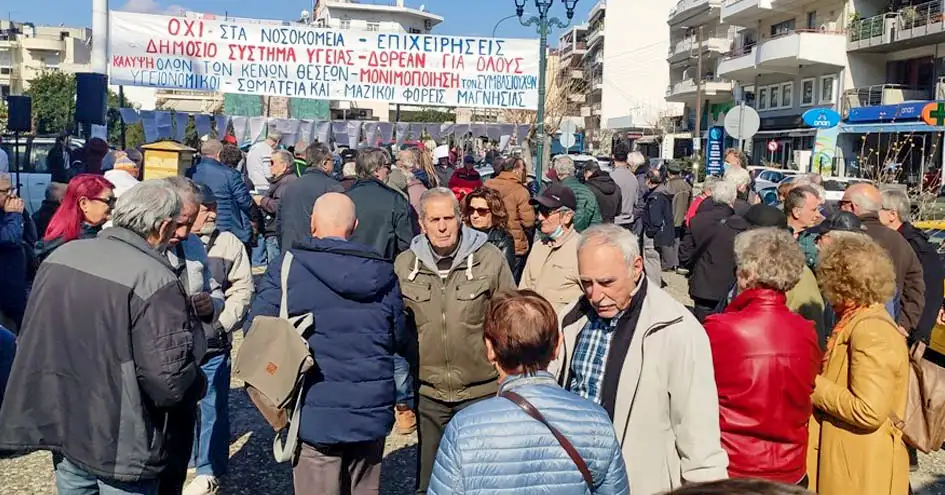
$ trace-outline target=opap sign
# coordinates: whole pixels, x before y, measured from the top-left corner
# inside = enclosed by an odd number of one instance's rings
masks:
[[[832,109],[828,108],[815,108],[807,111],[802,115],[803,122],[811,127],[819,129],[828,129],[837,126],[841,119],[840,115]]]

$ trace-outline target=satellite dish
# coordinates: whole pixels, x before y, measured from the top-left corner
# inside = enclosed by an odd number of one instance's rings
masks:
[[[577,130],[575,124],[568,120],[562,123],[559,132],[560,132],[559,141],[562,146],[568,148],[572,147],[576,142],[574,134]]]
[[[425,10],[425,4],[421,4],[418,10],[422,12]]]

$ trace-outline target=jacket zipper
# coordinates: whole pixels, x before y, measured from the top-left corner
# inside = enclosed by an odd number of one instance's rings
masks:
[[[637,397],[644,365],[645,363],[645,339],[654,333],[667,327],[681,322],[684,317],[680,316],[672,320],[661,323],[654,324],[645,331],[641,339],[640,364],[639,372],[637,377],[632,399],[630,403],[630,408],[631,414],[634,403]],[[621,446],[625,438],[628,430],[630,414],[628,413],[627,422],[624,426],[624,432],[623,437],[621,440]]]
[[[448,335],[447,326],[446,303],[446,282],[437,274],[435,275],[440,279],[441,291],[441,299],[442,335],[444,358],[444,365],[446,369],[446,376],[447,400],[451,400],[453,397],[452,382],[452,371],[448,351]]]

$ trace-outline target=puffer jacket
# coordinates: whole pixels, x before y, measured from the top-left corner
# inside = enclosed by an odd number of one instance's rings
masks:
[[[616,182],[615,183],[608,172],[598,170],[585,181],[586,186],[594,193],[598,203],[603,224],[604,223],[614,223],[614,219],[620,212],[622,201],[622,193]]]
[[[576,466],[546,426],[531,417],[507,398],[495,397],[472,405],[458,413],[447,426],[439,447],[428,492],[432,495],[456,495],[482,493],[587,493],[587,486]],[[507,377],[501,384],[500,392],[513,390],[534,405],[536,409],[572,443],[590,470],[595,487],[593,493],[603,495],[625,495],[630,493],[625,464],[612,424],[606,412],[599,406],[559,387],[552,374],[546,371],[538,371],[533,376],[519,375]]]
[[[91,474],[104,479],[131,482],[158,478],[169,463],[168,440],[182,434],[173,418],[177,409],[193,409],[203,392],[204,382],[195,348],[205,348],[204,336],[190,310],[182,287],[168,261],[139,236],[124,228],[109,228],[93,239],[71,241],[56,251],[40,266],[17,345],[17,351],[0,414],[0,450],[52,450]],[[193,422],[185,426],[192,435]]]
[[[708,316],[703,324],[712,349],[715,377],[719,395],[719,408],[722,445],[729,457],[729,475],[734,478],[758,478],[789,484],[796,484],[806,474],[806,453],[808,437],[808,423],[812,410],[811,400],[816,376],[820,370],[821,354],[813,324],[788,309],[785,294],[769,289],[755,288],[740,293],[722,313]]]
[[[190,178],[195,182],[209,188],[217,200],[217,225],[220,230],[232,232],[244,243],[250,242],[253,232],[251,217],[253,202],[246,183],[240,173],[235,169],[226,166],[214,159],[207,157],[202,157],[200,162],[190,170]]]
[[[482,330],[486,310],[493,295],[503,290],[513,290],[515,286],[511,271],[502,253],[487,241],[487,235],[463,225],[457,250],[449,270],[445,277],[440,276],[434,253],[427,238],[422,234],[414,238],[409,249],[400,254],[395,261],[394,268],[399,279],[408,316],[408,323],[413,323],[419,335],[420,364],[419,368],[420,394],[445,402],[458,402],[493,394],[497,389],[497,375],[495,369],[486,359]]]
[[[299,438],[309,444],[334,444],[370,441],[385,437],[392,426],[395,397],[393,354],[400,351],[405,356],[408,340],[403,315],[403,304],[391,264],[368,246],[338,239],[311,238],[305,241],[297,241],[292,251],[294,258],[288,280],[287,302],[289,315],[313,313],[315,329],[307,338],[316,362],[316,369],[307,375],[304,387]],[[260,285],[248,322],[260,315],[279,316],[281,301],[281,267],[284,257],[270,264]]]
[[[576,177],[569,176],[560,181],[560,184],[571,189],[575,197],[577,204],[577,210],[574,215],[573,223],[576,230],[581,232],[591,226],[602,222],[601,211],[596,198],[594,194],[586,185],[581,183]]]
[[[530,194],[521,182],[520,178],[510,171],[502,171],[494,178],[485,181],[485,186],[498,192],[504,203],[508,217],[509,231],[515,242],[515,255],[524,256],[529,250],[529,241],[527,232],[534,228],[536,223],[536,215],[534,207],[529,204]]]

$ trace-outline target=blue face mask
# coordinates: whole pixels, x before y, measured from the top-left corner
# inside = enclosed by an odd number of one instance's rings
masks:
[[[542,238],[546,241],[555,241],[563,235],[564,231],[563,226],[559,225],[551,234],[546,234],[542,233]]]

